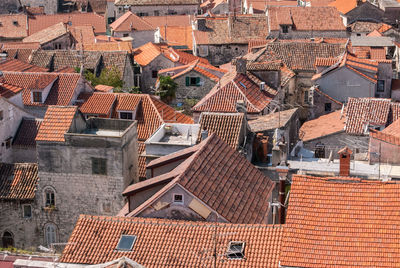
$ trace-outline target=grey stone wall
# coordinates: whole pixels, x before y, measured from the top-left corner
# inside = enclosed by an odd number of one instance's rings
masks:
[[[130,6],[129,9],[133,14],[139,15],[139,13],[147,13],[146,16],[154,16],[173,15],[171,14],[180,15],[192,15],[197,14],[198,10],[198,5],[149,5],[145,6]],[[127,10],[121,5],[115,5],[115,13],[118,18],[124,14]]]
[[[37,154],[36,147],[30,148],[32,147],[22,148],[21,148],[13,146],[12,151],[12,158],[14,163],[37,163]]]
[[[128,54],[125,62],[125,66],[122,81],[123,79],[124,83],[123,87],[126,88],[130,88],[134,87],[134,73],[133,62],[131,58],[130,59],[130,54]]]
[[[289,27],[288,33],[283,33],[281,29],[279,31],[275,30],[270,32],[269,36],[270,38],[289,39],[306,39],[322,37],[325,38],[347,38],[349,34],[348,34],[346,30],[340,31],[301,31],[293,30]]]
[[[316,91],[314,91],[313,96],[313,105],[309,110],[309,120],[316,118],[334,111],[338,110],[342,108],[342,105],[335,102],[325,96],[321,94]],[[331,111],[325,111],[325,105],[326,103],[330,103],[331,107]]]
[[[141,83],[141,88],[143,93],[151,93],[151,87],[155,87],[155,86],[157,79],[152,77],[152,71],[158,71],[163,69],[175,67],[175,64],[164,56],[164,55],[161,54],[146,66],[142,66]]]
[[[57,49],[64,50],[70,49],[72,46],[72,41],[70,36],[68,33],[58,38],[47,43],[42,45],[41,48],[44,50],[53,50]],[[57,48],[58,45],[61,45],[61,48]]]
[[[132,43],[133,48],[137,48],[149,42],[154,42],[155,40],[155,36],[154,38],[155,32],[155,30],[150,30],[152,31],[140,31],[120,32],[113,32],[113,36],[119,38],[121,38],[125,36],[123,35],[127,35],[133,38]]]
[[[21,0],[21,4],[24,5],[28,5],[31,7],[36,7],[43,6],[46,14],[55,14],[58,12],[59,8],[59,0]]]
[[[243,56],[247,53],[248,47],[248,43],[244,44],[234,44],[212,45],[213,44],[207,45],[195,45],[194,52],[196,56],[204,57],[213,65],[218,66],[230,62],[237,57]],[[209,52],[202,55],[201,51],[203,51],[206,46]]]

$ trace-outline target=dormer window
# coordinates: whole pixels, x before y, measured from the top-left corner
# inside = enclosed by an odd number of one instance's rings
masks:
[[[183,195],[181,194],[174,194],[173,197],[173,202],[176,204],[183,204]]]
[[[132,251],[132,249],[137,237],[133,235],[122,235],[117,246],[116,250],[123,251]]]
[[[288,33],[289,31],[289,26],[287,25],[281,25],[282,33]]]
[[[120,119],[124,119],[131,120],[133,119],[133,113],[131,112],[119,112],[119,115]]]
[[[244,258],[245,242],[233,241],[231,241],[228,246],[227,254],[227,258],[230,259],[242,259]]]
[[[32,93],[33,102],[37,103],[41,103],[43,102],[42,99],[42,92],[35,91],[33,92]]]

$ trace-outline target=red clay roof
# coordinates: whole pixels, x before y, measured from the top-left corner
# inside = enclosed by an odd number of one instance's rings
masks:
[[[111,116],[112,110],[117,97],[117,95],[113,93],[104,93],[96,92],[88,98],[82,105],[80,108],[80,111],[85,114],[94,114],[103,116],[107,116],[107,115]]]
[[[4,72],[4,81],[5,83],[23,88],[24,90],[22,94],[23,100],[24,105],[33,105],[37,106],[48,105],[60,105],[65,106],[70,104],[74,95],[75,90],[77,86],[78,82],[81,77],[80,74],[58,73],[36,73],[26,72],[22,73],[18,72]],[[50,85],[50,80],[55,81],[44,103],[33,103],[31,99],[31,89],[37,89],[36,85],[41,87],[42,89],[44,84]]]
[[[27,21],[27,16],[23,14],[13,14],[11,15],[0,15],[0,37],[8,39],[21,39],[29,35],[27,30],[28,28]]]
[[[209,134],[214,133],[223,140],[231,146],[232,148],[237,149],[239,145],[240,134],[245,135],[245,121],[243,113],[213,113],[203,112],[200,117],[199,123],[201,131],[205,126],[209,133]],[[199,141],[201,137],[199,134]]]
[[[59,13],[60,14],[48,15],[42,15],[30,16],[28,20],[29,28],[29,35],[30,35],[55,24],[62,22],[69,25],[73,27],[78,26],[85,26],[89,25],[93,26],[94,32],[97,34],[106,33],[106,26],[104,17],[95,13],[67,13],[63,14]]]
[[[307,121],[302,125],[299,131],[300,138],[305,142],[344,131],[345,121],[345,115],[341,116],[341,111],[339,110],[334,112],[321,116],[315,119]]]
[[[260,87],[250,79],[247,75],[239,74],[233,72],[227,74],[221,78],[220,84],[215,85],[213,89],[201,100],[192,108],[192,111],[199,112],[236,112],[236,104],[238,100],[243,100],[246,104],[248,113],[260,113],[266,108],[270,101],[272,96],[270,96],[265,93],[260,91]]]
[[[238,152],[232,148],[214,133],[205,140],[200,145],[197,152],[171,171],[173,173],[178,171],[178,175],[171,182],[171,183],[180,185],[202,201],[229,222],[234,223],[263,223],[267,222],[267,216],[269,209],[269,200],[274,184],[273,182],[249,162]],[[151,205],[164,190],[167,185],[152,197],[129,214],[127,216],[135,216],[140,214],[147,206]]]
[[[115,32],[130,32],[134,30],[137,31],[150,31],[155,30],[155,27],[142,18],[134,14],[130,11],[128,11],[111,24],[109,25],[111,29]]]
[[[400,263],[400,252],[398,246],[398,242],[400,238],[400,224],[398,211],[400,207],[400,184],[395,182],[365,181],[357,178],[335,177],[322,178],[294,175],[292,183],[280,257],[280,266],[285,267],[392,267],[394,263]]]
[[[97,85],[96,87],[95,85],[95,90],[100,92],[104,92],[111,93],[114,88],[115,87],[104,85]]]
[[[345,31],[346,27],[344,26],[343,21],[338,11],[333,7],[268,7],[268,18],[271,31],[276,31],[280,30],[280,25],[294,25],[296,31]]]
[[[38,173],[37,164],[30,163],[18,164],[10,164],[0,163],[0,199],[5,200],[30,200],[34,199],[38,181]]]
[[[35,148],[36,146],[36,142],[35,140],[38,133],[39,128],[41,124],[42,120],[31,118],[23,118],[20,124],[13,140],[13,147],[21,147],[25,148],[27,147],[31,147]]]
[[[0,96],[5,98],[9,98],[17,94],[23,90],[23,88],[11,85],[4,82],[1,82],[0,87]]]
[[[389,114],[391,107],[391,99],[367,98],[349,98],[346,108],[346,133],[352,134],[361,135],[366,131],[367,126],[385,126],[389,119]]]
[[[94,264],[107,262],[125,256],[146,267],[211,267],[214,263],[214,248],[216,248],[217,267],[278,267],[279,252],[282,234],[284,227],[280,225],[238,225],[222,223],[192,222],[147,218],[106,217],[81,215],[59,261],[67,263]],[[245,241],[245,259],[230,259],[225,256],[230,241]],[[116,250],[121,234],[135,235],[137,238],[131,251],[120,251]],[[215,239],[216,232],[219,236]]]
[[[141,18],[146,21],[151,25],[155,27],[174,26],[179,26],[183,27],[187,26],[191,26],[192,16],[193,15],[168,15],[164,16],[146,16]]]
[[[139,174],[139,178],[146,178],[146,157],[144,156],[142,156],[142,154],[145,150],[145,143],[142,141],[138,141],[138,162]]]
[[[183,66],[173,67],[174,68],[163,69],[158,72],[159,74],[163,74],[174,73],[171,78],[174,79],[179,77],[192,71],[194,71],[216,82],[220,81],[219,80],[226,72],[225,70],[217,68],[211,65],[207,64],[203,64],[201,63],[197,60],[195,60],[195,61]]]
[[[34,65],[21,61],[17,59],[11,59],[0,63],[0,70],[3,71],[23,72],[48,72],[48,69],[44,68]]]
[[[65,140],[64,135],[70,128],[76,113],[77,113],[77,106],[49,106],[45,114],[44,119],[39,129],[36,139],[36,141],[47,141],[64,142]]]

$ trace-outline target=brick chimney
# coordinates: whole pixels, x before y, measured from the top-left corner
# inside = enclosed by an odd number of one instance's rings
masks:
[[[340,160],[340,166],[339,175],[345,177],[349,177],[350,175],[350,162],[352,151],[346,146],[338,152]]]

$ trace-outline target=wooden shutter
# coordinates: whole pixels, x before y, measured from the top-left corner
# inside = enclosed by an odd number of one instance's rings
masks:
[[[200,86],[200,77],[196,77],[196,86]]]
[[[186,77],[186,86],[190,86],[190,77]]]

